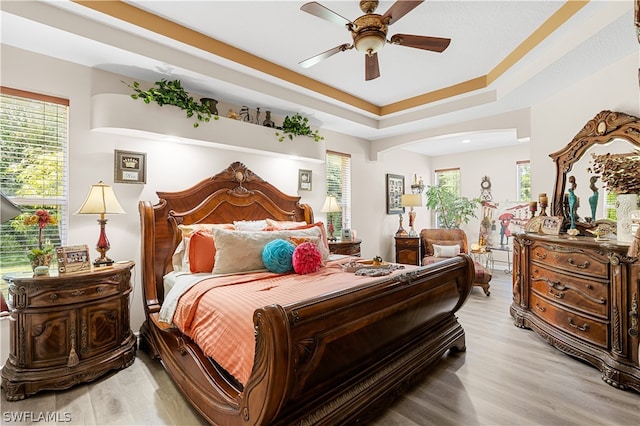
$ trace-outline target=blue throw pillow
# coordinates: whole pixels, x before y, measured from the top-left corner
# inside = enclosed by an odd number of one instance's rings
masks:
[[[292,271],[293,270],[292,261],[292,257],[295,247],[291,242],[281,239],[276,239],[266,244],[262,253],[262,259],[265,266],[269,271],[280,274]]]

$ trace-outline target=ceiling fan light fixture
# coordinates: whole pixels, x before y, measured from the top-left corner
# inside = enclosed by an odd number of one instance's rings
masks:
[[[363,31],[358,34],[354,37],[354,43],[355,47],[359,52],[364,53],[370,56],[377,52],[381,50],[384,45],[386,41],[386,34],[382,32],[375,30],[370,31]]]

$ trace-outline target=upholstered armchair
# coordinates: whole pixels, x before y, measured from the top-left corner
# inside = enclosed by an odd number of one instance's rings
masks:
[[[457,253],[469,253],[466,234],[460,229],[422,229],[420,233],[420,240],[423,254],[422,265],[427,265],[441,260],[446,257],[451,257],[457,255]],[[489,296],[490,281],[493,275],[487,269],[478,262],[474,261],[475,274],[474,285],[482,287],[484,293]]]

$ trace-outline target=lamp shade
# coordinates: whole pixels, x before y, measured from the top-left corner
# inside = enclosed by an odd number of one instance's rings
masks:
[[[0,223],[3,223],[12,219],[16,217],[22,213],[18,206],[8,199],[4,194],[0,193]]]
[[[401,203],[402,207],[407,207],[422,206],[422,198],[421,194],[403,194],[401,197]]]
[[[119,203],[111,186],[107,185],[100,181],[99,183],[92,186],[84,202],[80,208],[75,214],[122,214],[126,213]]]
[[[340,212],[341,208],[338,204],[336,198],[333,196],[327,196],[323,205],[320,211],[324,213],[331,213]]]

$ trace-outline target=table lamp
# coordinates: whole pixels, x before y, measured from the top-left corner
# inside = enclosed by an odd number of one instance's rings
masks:
[[[8,199],[4,194],[0,193],[0,223],[3,223],[15,218],[22,213],[18,206]]]
[[[408,235],[411,237],[415,237],[419,234],[414,230],[414,225],[416,214],[413,207],[422,205],[422,199],[421,194],[403,194],[401,197],[401,203],[402,207],[410,207],[409,216],[409,222],[410,230]]]
[[[107,185],[100,181],[99,183],[92,186],[84,202],[80,208],[75,214],[99,214],[100,218],[97,220],[100,225],[100,233],[96,248],[101,256],[93,262],[94,266],[105,266],[112,265],[114,261],[106,256],[106,252],[110,249],[110,245],[106,235],[105,228],[107,221],[104,214],[122,214],[126,213],[120,205],[111,186]]]
[[[334,231],[333,218],[333,213],[341,212],[341,207],[339,206],[335,197],[331,195],[328,195],[325,200],[323,205],[320,211],[324,213],[328,213],[328,231],[329,233],[328,240],[335,241],[337,238],[333,236]]]

